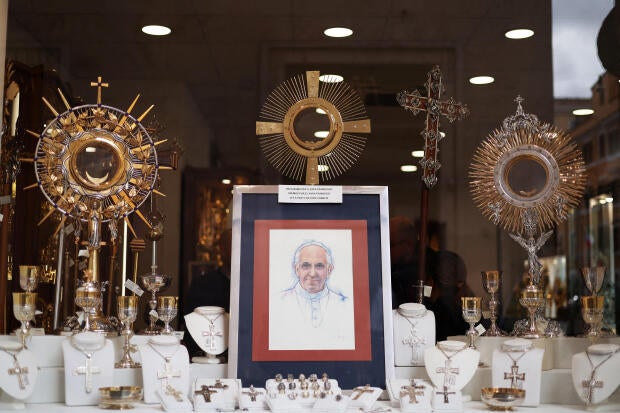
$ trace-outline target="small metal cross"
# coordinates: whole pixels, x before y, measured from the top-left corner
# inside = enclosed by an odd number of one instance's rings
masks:
[[[592,403],[592,399],[593,393],[594,388],[603,388],[604,382],[602,381],[597,381],[594,376],[594,374],[587,380],[583,380],[582,383],[583,390],[583,394],[586,399],[588,404]]]
[[[511,367],[511,371],[510,373],[506,372],[504,372],[504,379],[510,379],[511,381],[511,388],[519,389],[522,388],[522,383],[519,383],[519,381],[524,381],[525,379],[525,373],[518,373],[519,368],[518,365],[514,364]]]
[[[176,389],[170,385],[167,385],[165,394],[173,396],[177,402],[181,402],[183,401],[182,392]]]
[[[447,397],[451,394],[457,394],[454,392],[449,392],[447,386],[443,386],[443,392],[441,391],[436,391],[437,394],[442,394],[444,397],[444,404],[448,404],[449,402],[449,398]]]
[[[354,389],[353,388],[353,393],[355,393],[355,394],[352,398],[352,400],[356,400],[360,398],[363,394],[364,393],[370,393],[374,392],[374,391],[369,384],[366,384],[366,385],[362,387],[358,387]]]
[[[456,377],[454,376],[460,373],[460,368],[452,368],[451,365],[452,361],[446,358],[444,367],[440,367],[436,368],[436,372],[439,373],[444,374],[444,385],[453,385],[455,382]]]
[[[208,331],[204,331],[202,332],[202,336],[206,336],[206,346],[207,344],[209,350],[213,351],[217,350],[216,349],[215,337],[222,337],[222,332],[220,331],[215,331],[215,326],[213,325],[209,325],[209,329]]]
[[[216,381],[214,385],[212,385],[213,388],[220,389],[227,389],[229,386],[227,384],[221,383],[223,382],[219,379],[216,379]]]
[[[157,371],[157,378],[162,381],[162,387],[167,387],[169,383],[169,379],[176,377],[181,377],[181,371],[174,371],[172,368],[171,361],[169,357],[165,358],[164,371]]]
[[[439,119],[440,115],[445,116],[451,123],[455,121],[463,118],[469,114],[467,106],[456,101],[452,98],[445,100],[441,100],[441,93],[445,90],[442,84],[441,73],[439,66],[435,66],[427,75],[427,80],[425,85],[427,94],[424,98],[416,89],[414,92],[402,91],[398,93],[397,98],[398,103],[406,109],[410,111],[415,115],[422,111],[426,111],[426,123],[425,130],[421,133],[425,140],[424,152],[424,156],[420,162],[423,169],[422,179],[428,188],[432,188],[437,182],[436,172],[442,166],[438,160],[438,154],[439,150],[438,143],[442,138],[439,128]]]
[[[92,354],[86,354],[86,361],[84,366],[78,366],[74,371],[74,375],[85,375],[85,389],[86,393],[90,393],[92,390],[92,375],[101,373],[101,368],[97,366],[92,366]]]
[[[11,354],[14,360],[13,368],[8,368],[8,375],[16,375],[17,377],[20,389],[25,389],[29,382],[27,375],[29,372],[27,367],[21,367],[15,355]]]
[[[414,404],[412,403],[418,404],[419,402],[417,398],[417,396],[422,396],[424,395],[424,391],[420,390],[416,390],[420,387],[418,387],[411,385],[413,386],[402,386],[401,389],[400,396],[403,397],[408,395],[409,397],[409,403]]]
[[[256,390],[253,386],[254,385],[250,385],[249,391],[246,391],[242,393],[245,394],[249,395],[250,399],[252,402],[256,402],[257,400],[257,396],[264,393]]]
[[[217,390],[216,390],[211,387],[206,385],[202,385],[200,390],[193,391],[195,392],[193,393],[198,395],[198,394],[203,396],[205,402],[208,403],[212,402],[211,398],[211,394],[217,393]]]
[[[90,86],[95,87],[97,87],[97,104],[101,106],[101,97],[102,87],[106,87],[106,88],[110,85],[107,83],[103,83],[102,81],[102,77],[100,76],[99,75],[96,82],[92,82],[91,81]]]

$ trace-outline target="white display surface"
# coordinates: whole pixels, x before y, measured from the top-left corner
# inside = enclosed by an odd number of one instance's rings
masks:
[[[64,363],[65,403],[72,406],[97,405],[101,399],[97,388],[113,386],[114,356],[114,350],[112,342],[100,334],[92,332],[82,332],[70,337],[66,337],[62,344]]]
[[[435,345],[435,320],[434,313],[426,309],[424,305],[415,303],[407,303],[399,305],[399,309],[393,311],[394,343],[394,358],[396,366],[424,366],[424,350]]]
[[[526,392],[522,406],[538,406],[540,402],[541,379],[542,373],[542,363],[544,350],[534,347],[530,340],[522,339],[511,339],[504,342],[503,350],[495,350],[493,354],[492,363],[492,387],[511,387],[513,373],[517,388],[523,388]],[[513,359],[516,360],[517,368],[513,368]],[[519,349],[523,351],[507,351]]]

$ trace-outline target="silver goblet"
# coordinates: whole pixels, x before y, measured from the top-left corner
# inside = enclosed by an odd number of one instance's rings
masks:
[[[589,331],[586,335],[592,342],[596,341],[601,335],[601,325],[603,320],[604,304],[604,296],[582,296],[581,299],[583,320],[590,325]]]
[[[521,293],[521,296],[519,301],[521,305],[527,309],[529,318],[529,326],[528,331],[524,332],[521,337],[534,339],[535,338],[540,338],[544,336],[544,334],[539,332],[536,323],[536,310],[545,303],[544,299],[543,292],[533,284],[530,283]]]
[[[467,334],[468,338],[468,344],[469,348],[476,349],[475,342],[475,338],[478,334],[474,327],[476,322],[480,321],[482,314],[481,301],[481,297],[461,297],[462,305],[462,309],[463,319],[470,324],[470,327],[466,334]]]
[[[157,293],[168,285],[170,279],[168,275],[156,273],[157,265],[152,266],[152,272],[141,276],[142,285],[151,293],[151,299],[149,300],[150,314],[150,325],[140,333],[146,335],[156,335],[161,334],[155,324],[158,317],[156,311],[158,302],[157,297]]]
[[[481,271],[482,279],[482,284],[485,290],[490,296],[488,303],[490,314],[491,325],[490,325],[489,329],[484,332],[483,336],[506,336],[507,334],[498,327],[496,323],[497,317],[497,309],[499,302],[497,299],[497,294],[501,286],[502,272],[500,271],[495,270],[491,271]]]
[[[161,296],[157,298],[158,304],[158,316],[165,324],[164,328],[161,330],[161,334],[169,335],[173,334],[174,330],[169,323],[177,316],[178,297],[172,296]]]
[[[97,283],[92,281],[88,281],[81,284],[76,290],[74,303],[83,309],[84,317],[84,326],[82,331],[91,331],[91,318],[95,313],[96,308],[98,307],[102,300],[101,291]]]
[[[135,362],[130,356],[131,348],[130,341],[132,336],[134,335],[132,327],[133,322],[136,320],[138,311],[138,296],[119,296],[117,299],[118,319],[122,322],[123,328],[120,335],[124,336],[123,355],[120,361],[114,364],[116,368],[135,368],[140,367],[140,363]]]

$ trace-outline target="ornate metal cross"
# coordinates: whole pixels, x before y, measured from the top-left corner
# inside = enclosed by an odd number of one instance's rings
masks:
[[[250,387],[248,391],[241,392],[244,394],[247,394],[252,402],[256,402],[257,400],[257,396],[264,393],[256,390],[253,386],[254,385],[250,385]]]
[[[102,87],[106,87],[106,88],[110,85],[107,83],[103,83],[102,81],[102,77],[100,76],[99,75],[96,82],[92,82],[91,81],[90,86],[95,87],[97,87],[97,104],[101,106],[101,97]]]
[[[402,341],[403,344],[408,345],[412,348],[412,362],[414,363],[419,362],[420,356],[420,347],[426,344],[426,337],[423,337],[416,335],[417,330],[413,328],[410,331],[410,335],[404,338]]]
[[[448,389],[448,387],[444,385],[443,387],[443,391],[437,391],[436,389],[436,394],[443,394],[444,398],[443,402],[445,403],[443,404],[448,404],[449,402],[449,398],[447,397],[451,394],[457,394],[453,391],[454,392],[449,392]]]
[[[182,392],[176,389],[170,385],[167,385],[165,394],[168,395],[173,396],[177,402],[181,402],[183,401]]]
[[[356,394],[352,397],[352,400],[356,400],[360,398],[364,393],[370,393],[374,392],[374,391],[369,384],[364,385],[366,386],[360,387],[356,387],[352,392]]]
[[[588,380],[582,380],[582,387],[584,388],[583,393],[584,398],[586,398],[588,404],[592,403],[592,399],[593,393],[594,388],[603,388],[604,382],[596,380],[593,372],[591,376]]]
[[[425,87],[428,95],[423,96],[416,90],[412,92],[402,91],[397,94],[397,100],[399,104],[416,115],[422,111],[426,111],[426,124],[425,129],[421,133],[425,141],[424,152],[424,156],[420,162],[423,169],[422,179],[428,188],[432,188],[437,182],[437,171],[441,166],[438,157],[439,149],[438,144],[442,137],[439,128],[439,116],[444,115],[451,123],[455,121],[463,118],[469,114],[467,106],[450,98],[447,100],[441,100],[441,95],[444,90],[442,83],[441,74],[439,66],[435,66],[428,73]]]
[[[211,394],[217,393],[218,391],[209,386],[205,385],[202,385],[200,390],[195,390],[194,394],[203,396],[205,402],[208,403],[212,402],[211,398]]]
[[[92,365],[92,354],[86,354],[86,361],[84,366],[78,366],[74,371],[74,375],[85,375],[85,389],[86,393],[90,393],[92,390],[92,379],[94,374],[101,374],[101,368],[97,366]]]
[[[15,355],[10,354],[14,357],[14,363],[13,368],[8,368],[8,375],[16,375],[17,377],[20,389],[24,390],[29,383],[27,375],[29,372],[27,367],[21,367]]]
[[[419,402],[417,398],[417,396],[422,396],[424,395],[424,391],[420,390],[417,389],[420,387],[415,386],[411,385],[413,386],[402,386],[401,388],[400,397],[409,396],[409,403],[414,404],[412,403],[418,404]]]
[[[164,371],[157,371],[157,378],[162,381],[162,387],[166,389],[169,384],[169,379],[176,377],[181,377],[181,371],[175,371],[173,370],[170,357],[165,358]]]
[[[519,383],[519,381],[524,381],[525,379],[525,373],[518,373],[519,367],[518,365],[514,364],[511,367],[511,371],[510,373],[506,372],[504,372],[504,379],[510,379],[511,381],[511,388],[519,389],[522,388],[522,383]]]
[[[451,367],[452,359],[446,359],[445,362],[444,367],[437,367],[436,370],[437,373],[444,374],[444,386],[455,385],[456,375],[460,374],[460,369]]]
[[[221,337],[223,332],[219,331],[215,331],[215,326],[211,324],[208,331],[203,331],[201,335],[206,336],[206,346],[207,344],[209,350],[216,351],[215,337]]]

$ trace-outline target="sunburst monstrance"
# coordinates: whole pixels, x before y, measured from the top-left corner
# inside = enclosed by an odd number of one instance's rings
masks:
[[[260,112],[260,120],[256,122],[256,133],[259,137],[259,143],[268,161],[285,175],[299,181],[305,179],[305,184],[318,184],[320,176],[322,181],[334,178],[349,169],[359,157],[365,145],[365,135],[371,132],[370,123],[359,95],[345,82],[320,81],[318,71],[309,71],[304,75],[298,75],[280,84],[267,98]]]

